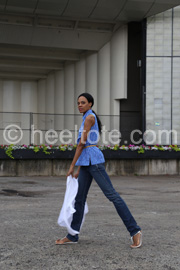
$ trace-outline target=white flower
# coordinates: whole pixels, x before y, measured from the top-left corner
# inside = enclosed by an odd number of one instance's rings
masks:
[[[156,147],[152,147],[151,150],[158,150],[158,148]]]

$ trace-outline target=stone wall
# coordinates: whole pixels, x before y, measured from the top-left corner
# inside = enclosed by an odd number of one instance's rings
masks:
[[[120,159],[115,160],[106,160],[106,168],[107,172],[110,176],[131,175],[180,175],[180,160],[178,159],[124,159],[126,160]],[[15,176],[65,176],[68,170],[72,160],[45,159],[31,160],[9,160],[0,160],[0,177]]]

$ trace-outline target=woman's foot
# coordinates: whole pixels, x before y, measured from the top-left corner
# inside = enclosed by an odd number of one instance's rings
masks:
[[[141,247],[142,243],[142,233],[143,232],[139,231],[132,237],[131,236],[131,240],[133,244],[129,247],[133,248],[137,248]]]
[[[56,240],[55,243],[57,245],[71,244],[77,243],[78,242],[74,242],[70,240],[66,237],[64,237],[64,238]]]

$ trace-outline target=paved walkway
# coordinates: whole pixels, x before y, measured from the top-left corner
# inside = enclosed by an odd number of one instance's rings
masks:
[[[0,231],[0,269],[3,270],[62,270],[79,270],[84,269],[91,270],[95,269],[110,270],[180,270],[180,180],[178,176],[140,177],[111,177],[112,181],[117,191],[122,195],[140,226],[142,227],[144,236],[142,248],[135,250],[130,250],[130,240],[129,235],[117,214],[113,206],[104,196],[94,181],[88,196],[89,212],[81,232],[79,243],[75,245],[61,246],[53,245],[56,239],[65,235],[67,231],[57,225],[57,220],[62,203],[64,194],[66,181],[65,177],[0,177],[0,210],[1,214]]]

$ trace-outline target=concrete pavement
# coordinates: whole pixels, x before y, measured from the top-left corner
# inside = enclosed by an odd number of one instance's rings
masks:
[[[114,186],[126,202],[138,223],[142,228],[143,234],[143,245],[140,249],[134,250],[130,249],[130,239],[129,234],[116,212],[113,205],[106,199],[94,181],[89,192],[88,200],[89,212],[86,217],[81,233],[79,243],[75,245],[57,246],[54,243],[56,239],[66,235],[66,230],[57,225],[57,220],[62,203],[65,190],[66,181],[65,177],[0,177],[0,210],[1,214],[0,231],[1,238],[0,243],[0,270],[79,270],[84,269],[91,270],[95,269],[110,270],[180,270],[180,181],[179,176],[122,176],[120,177],[110,177]]]

